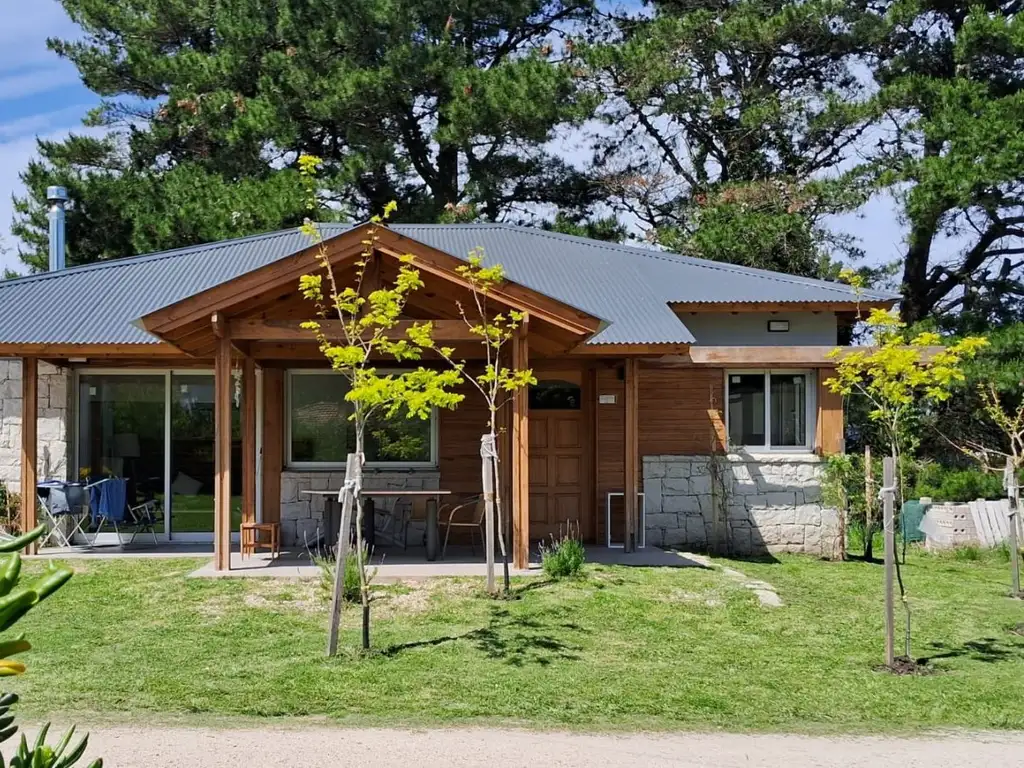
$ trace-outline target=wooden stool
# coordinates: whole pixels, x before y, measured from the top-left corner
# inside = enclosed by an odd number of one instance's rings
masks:
[[[280,549],[280,525],[276,522],[267,523],[243,522],[241,526],[241,556],[254,555],[257,549],[271,549],[272,558],[278,557]],[[261,541],[260,534],[267,534],[269,541]]]

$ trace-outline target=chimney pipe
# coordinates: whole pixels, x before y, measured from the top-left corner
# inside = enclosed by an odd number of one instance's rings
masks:
[[[49,272],[62,270],[66,267],[65,248],[65,207],[68,197],[66,189],[61,186],[49,186],[47,190],[49,229]]]

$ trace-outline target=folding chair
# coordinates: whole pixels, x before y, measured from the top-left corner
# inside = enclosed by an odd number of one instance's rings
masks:
[[[88,518],[86,514],[87,496],[85,488],[79,483],[68,483],[57,480],[47,480],[38,484],[36,493],[38,505],[42,508],[50,526],[45,540],[54,539],[59,547],[72,547],[75,533],[84,533],[83,528]],[[62,528],[62,519],[71,519],[70,532],[65,532]]]
[[[127,501],[127,480],[120,478],[107,478],[90,486],[92,521],[96,528],[94,538],[99,536],[105,524],[110,523],[114,529],[121,547],[125,546],[121,536],[120,527],[124,527],[126,523]]]
[[[128,544],[134,543],[137,534],[148,532],[152,535],[154,544],[160,543],[154,527],[163,520],[158,516],[159,508],[159,502],[153,498],[128,508],[131,515],[131,521],[135,526]]]

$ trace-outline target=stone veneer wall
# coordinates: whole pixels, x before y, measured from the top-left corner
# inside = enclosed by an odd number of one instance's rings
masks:
[[[71,371],[40,362],[39,367],[38,398],[38,473],[39,479],[67,477],[69,456],[70,388]],[[21,400],[21,361],[17,359],[0,359],[0,481],[12,490],[20,490],[21,424],[22,405]]]
[[[321,495],[304,495],[300,491],[338,489],[344,484],[344,471],[284,470],[281,476],[281,528],[282,546],[300,546],[308,542],[310,546],[318,539],[324,524],[325,497]],[[390,489],[426,490],[439,488],[440,472],[435,469],[411,470],[369,469],[364,470],[363,483],[364,488],[375,490]],[[408,540],[411,545],[417,545],[425,524],[414,521],[409,525]],[[407,500],[398,504],[409,504]]]
[[[820,458],[812,454],[750,454],[743,453],[714,456],[644,456],[643,461],[647,545],[681,546],[705,550],[713,538],[712,460],[716,463],[721,482],[716,495],[720,510],[724,509],[728,552],[742,556],[773,552],[796,552],[831,557],[838,539],[838,514],[821,504],[820,480],[822,465]]]

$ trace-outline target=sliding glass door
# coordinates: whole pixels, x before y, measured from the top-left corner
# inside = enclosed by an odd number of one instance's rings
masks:
[[[78,378],[78,430],[77,439],[78,475],[82,481],[91,482],[111,476],[126,478],[129,507],[154,499],[163,506],[165,489],[165,374],[130,374],[82,373]],[[159,534],[165,531],[162,518],[156,530]]]
[[[174,540],[212,540],[214,504],[214,379],[211,372],[82,371],[77,374],[77,460],[79,477],[85,480],[114,476],[128,479],[129,503],[156,500],[163,512],[156,532]],[[232,410],[232,531],[238,533],[241,519],[241,438],[239,397],[235,398]]]
[[[190,538],[189,534],[211,534],[213,529],[215,458],[214,379],[210,373],[171,373],[171,398],[170,452],[171,460],[171,530],[173,538]],[[241,519],[241,437],[238,402],[235,402],[232,412],[232,490],[232,531],[238,530]]]

